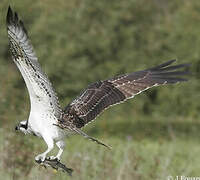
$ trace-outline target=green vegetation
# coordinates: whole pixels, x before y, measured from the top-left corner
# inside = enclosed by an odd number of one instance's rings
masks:
[[[61,172],[56,173],[49,169],[45,170],[34,163],[34,156],[46,148],[42,140],[34,137],[30,138],[14,132],[14,127],[19,121],[27,118],[30,107],[28,93],[21,76],[11,59],[8,49],[8,42],[5,21],[8,4],[17,11],[24,22],[40,62],[44,70],[50,78],[59,96],[63,108],[90,83],[111,77],[115,75],[144,69],[171,59],[177,58],[179,63],[192,62],[191,70],[193,74],[189,82],[165,87],[154,88],[119,106],[112,107],[104,113],[94,122],[84,129],[87,133],[100,139],[114,148],[110,151],[81,137],[75,136],[67,140],[67,147],[63,156],[63,162],[76,171],[71,179],[80,180],[100,179],[117,180],[165,180],[169,175],[176,176],[200,176],[200,149],[199,138],[200,120],[199,116],[200,106],[200,20],[200,1],[190,0],[175,1],[153,0],[128,0],[124,1],[118,0],[113,1],[77,0],[29,0],[13,1],[1,0],[0,7],[0,141],[0,179],[31,179],[35,180],[44,179],[64,179],[69,178]]]

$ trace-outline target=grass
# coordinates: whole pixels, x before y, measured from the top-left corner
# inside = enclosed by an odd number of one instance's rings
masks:
[[[57,179],[62,180],[67,179],[78,180],[93,179],[98,180],[102,179],[115,180],[127,180],[131,179],[138,180],[164,180],[170,175],[175,177],[182,175],[192,177],[199,176],[200,168],[200,159],[199,152],[200,152],[198,124],[194,122],[195,120],[180,118],[172,119],[174,118],[150,119],[146,119],[134,121],[128,125],[125,121],[119,126],[120,121],[116,121],[116,126],[107,123],[108,131],[104,133],[100,137],[100,133],[94,133],[98,126],[98,122],[94,128],[88,126],[86,129],[87,132],[102,140],[113,147],[111,151],[79,136],[75,136],[67,139],[67,146],[63,156],[62,161],[75,170],[71,178],[61,172],[56,172],[51,169],[45,169],[34,163],[34,156],[38,153],[42,152],[46,147],[42,140],[34,137],[19,135],[12,140],[15,134],[11,133],[9,139],[7,134],[1,128],[1,145],[0,152],[2,157],[0,172],[0,179],[21,179],[19,180],[27,179],[34,180],[45,179],[43,180]]]

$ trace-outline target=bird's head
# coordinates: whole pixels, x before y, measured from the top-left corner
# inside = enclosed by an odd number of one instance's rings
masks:
[[[16,125],[15,129],[16,131],[20,131],[24,133],[24,134],[28,134],[29,132],[28,125],[27,121],[22,121],[17,125]]]

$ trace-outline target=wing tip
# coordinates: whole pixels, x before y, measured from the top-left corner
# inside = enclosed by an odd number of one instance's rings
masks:
[[[13,12],[11,6],[9,5],[7,13],[7,15],[6,19],[7,25],[11,25],[13,21]]]
[[[27,31],[22,20],[19,19],[17,12],[14,12],[9,4],[7,14],[6,21],[8,30],[9,28],[9,26],[19,27],[23,29],[22,30],[27,34],[25,35],[28,35]]]
[[[148,71],[148,70],[152,71],[156,71],[160,72],[158,71],[164,71],[162,72],[167,71],[173,71],[178,69],[185,68],[185,72],[189,72],[189,68],[192,64],[191,63],[187,63],[175,65],[172,65],[172,63],[173,63],[177,60],[175,59],[171,60],[170,60],[166,62],[156,66],[146,70]]]
[[[146,70],[158,70],[166,67],[170,65],[176,61],[176,59],[171,59],[173,60],[169,60],[164,63],[161,64],[156,66],[149,69]]]
[[[165,63],[169,63],[167,64],[169,65],[177,61],[177,59],[171,59],[173,60],[169,60]]]

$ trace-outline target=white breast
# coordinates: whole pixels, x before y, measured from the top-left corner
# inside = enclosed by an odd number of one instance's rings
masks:
[[[45,135],[47,135],[52,138],[52,139],[57,140],[63,139],[66,133],[61,129],[57,126],[53,124],[55,124],[57,123],[57,119],[54,114],[54,113],[51,108],[46,107],[41,104],[38,104],[37,102],[37,106],[32,106],[28,122],[28,124],[32,131],[38,136],[43,137],[45,133]]]

